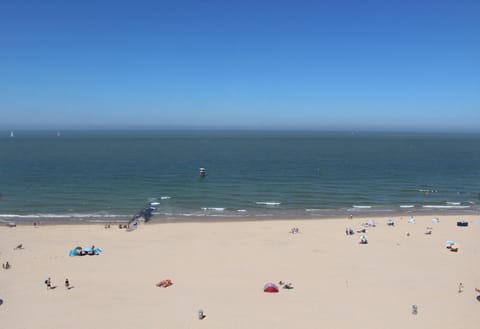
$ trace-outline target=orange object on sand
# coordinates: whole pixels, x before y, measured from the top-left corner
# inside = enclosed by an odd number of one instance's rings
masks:
[[[157,287],[163,287],[165,288],[172,285],[173,283],[171,279],[165,279],[167,280],[163,280],[156,284]]]

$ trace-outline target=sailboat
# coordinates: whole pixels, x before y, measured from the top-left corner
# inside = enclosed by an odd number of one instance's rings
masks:
[[[13,138],[14,136],[14,134],[12,130],[10,133],[10,137]]]

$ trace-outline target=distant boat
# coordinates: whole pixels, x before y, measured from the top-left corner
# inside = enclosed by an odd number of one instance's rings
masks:
[[[60,132],[57,132],[57,137],[60,137]]]
[[[13,138],[14,136],[14,134],[12,130],[10,133],[10,137]]]
[[[206,175],[206,169],[204,168],[199,168],[200,176],[201,177],[205,177]]]

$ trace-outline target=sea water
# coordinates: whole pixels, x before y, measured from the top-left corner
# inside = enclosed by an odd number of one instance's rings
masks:
[[[480,213],[480,135],[430,134],[282,132],[161,131],[64,131],[60,134],[44,131],[16,131],[13,138],[5,131],[0,138],[0,221],[112,221],[128,219],[150,202],[159,202],[153,221],[168,220],[295,218],[304,218],[356,214],[386,214],[430,212]],[[200,178],[199,167],[206,168],[207,175]]]

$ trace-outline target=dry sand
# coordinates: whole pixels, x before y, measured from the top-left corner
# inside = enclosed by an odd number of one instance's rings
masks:
[[[433,225],[431,216],[415,216],[416,224],[408,224],[408,218],[394,217],[396,225],[392,228],[386,225],[387,218],[376,218],[377,227],[368,228],[368,245],[359,245],[359,233],[352,236],[345,236],[345,227],[360,229],[366,218],[279,221],[147,224],[130,233],[113,226],[108,230],[101,225],[68,225],[0,227],[0,263],[10,262],[13,267],[8,270],[0,269],[0,297],[5,302],[0,307],[0,328],[5,329],[92,329],[113,328],[117,329],[182,328],[404,328],[456,328],[475,329],[480,327],[480,303],[476,298],[475,287],[480,288],[480,216],[439,216],[440,223]],[[93,244],[104,251],[100,256],[68,257],[69,250],[78,245],[87,247]],[[276,294],[263,293],[263,285],[270,281],[278,283],[279,280],[293,283],[294,289],[282,289]],[[447,240],[455,240],[459,245],[459,251],[455,254],[444,247]],[[157,288],[154,283],[170,277],[175,284],[167,288]],[[56,288],[48,291],[43,281],[49,276]],[[459,217],[470,222],[468,227],[456,227]],[[198,309],[203,309],[206,316],[201,322],[197,316]],[[67,277],[74,288],[67,290],[63,284]],[[299,227],[300,234],[289,234],[291,227]],[[412,315],[412,304],[418,305],[418,315]],[[426,227],[433,227],[432,235],[425,235]],[[460,281],[464,287],[463,293],[457,292]],[[13,250],[21,242],[25,249]]]

